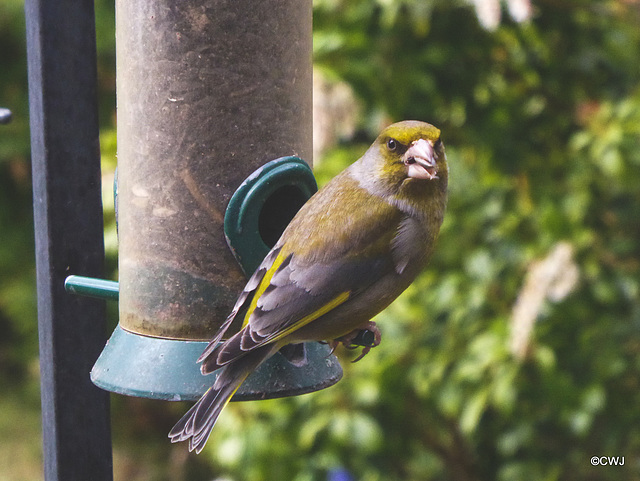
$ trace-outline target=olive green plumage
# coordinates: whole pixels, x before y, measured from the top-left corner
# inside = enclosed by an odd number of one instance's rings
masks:
[[[434,247],[446,206],[448,171],[439,129],[423,122],[405,120],[385,128],[364,155],[332,180],[306,203],[287,227],[280,239],[247,283],[233,310],[199,360],[203,374],[222,369],[211,389],[186,413],[169,434],[173,442],[189,439],[189,450],[201,451],[221,411],[244,380],[259,364],[286,345],[306,341],[333,341],[366,326],[370,319],[390,304],[415,278],[426,265]],[[243,319],[243,329],[224,340],[230,325],[237,318]]]

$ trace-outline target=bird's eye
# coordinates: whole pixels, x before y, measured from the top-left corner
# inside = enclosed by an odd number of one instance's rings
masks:
[[[442,142],[441,138],[437,138],[439,139],[435,142],[434,147],[436,149],[440,149],[442,146]]]
[[[391,138],[387,140],[387,148],[391,151],[395,151],[398,147],[398,141],[392,138]]]

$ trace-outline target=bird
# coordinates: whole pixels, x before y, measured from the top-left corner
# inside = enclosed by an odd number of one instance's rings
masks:
[[[331,180],[304,204],[248,281],[232,310],[198,360],[203,375],[220,370],[213,384],[176,424],[168,434],[172,442],[189,441],[189,450],[201,453],[221,412],[245,379],[264,361],[279,351],[310,341],[328,342],[334,349],[339,343],[349,347],[357,334],[365,328],[375,333],[375,345],[380,344],[380,331],[371,319],[384,309],[408,287],[429,262],[442,223],[447,203],[448,167],[440,130],[427,122],[408,120],[386,126],[362,156]],[[226,334],[235,319],[243,319],[239,332]]]

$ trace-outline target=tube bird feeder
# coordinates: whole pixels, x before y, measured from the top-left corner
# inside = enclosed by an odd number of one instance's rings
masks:
[[[93,369],[92,380],[100,387],[125,394],[165,399],[196,399],[213,383],[213,376],[201,376],[196,360],[229,313],[247,278],[299,208],[316,188],[310,168],[299,159],[311,159],[312,125],[311,0],[191,0],[184,2],[161,0],[116,0],[118,149],[117,206],[119,241],[119,324]],[[341,379],[341,368],[326,346],[315,343],[307,346],[307,365],[296,367],[281,356],[274,356],[247,380],[235,397],[249,399],[299,394],[329,386]]]

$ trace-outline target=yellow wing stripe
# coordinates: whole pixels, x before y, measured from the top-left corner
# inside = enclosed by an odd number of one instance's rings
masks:
[[[239,389],[250,373],[249,371],[248,373],[243,376],[240,381],[238,385],[231,393],[224,402],[223,407],[219,410],[221,411],[227,406],[233,397]]]
[[[345,291],[314,312],[304,317],[273,337],[270,341],[271,342],[279,340],[283,338],[295,330],[299,329],[332,310],[344,302],[349,298],[350,293],[349,291]]]
[[[262,295],[270,284],[270,282],[275,273],[282,263],[286,257],[281,252],[276,258],[270,267],[265,274],[254,294],[250,305],[246,312],[243,322],[242,327],[244,328],[248,323],[250,317],[257,305],[258,300]]]

